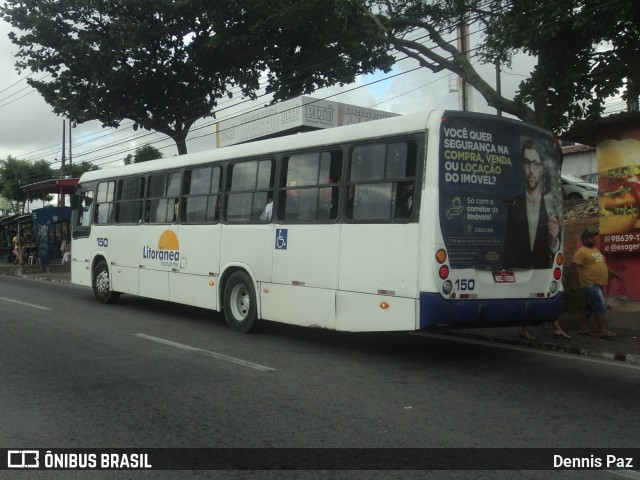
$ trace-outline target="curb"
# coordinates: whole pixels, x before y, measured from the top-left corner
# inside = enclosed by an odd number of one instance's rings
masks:
[[[640,355],[623,353],[617,353],[568,345],[561,345],[534,340],[530,341],[515,339],[502,338],[493,336],[485,336],[477,334],[452,331],[445,333],[448,335],[471,339],[516,346],[533,348],[584,356],[594,358],[598,358],[635,365],[640,365]]]
[[[35,275],[31,274],[33,275],[25,275],[21,276],[21,278],[32,279],[30,280],[46,281],[54,283],[65,284],[71,284],[71,283],[70,279],[60,278],[55,278],[44,276],[39,275]]]

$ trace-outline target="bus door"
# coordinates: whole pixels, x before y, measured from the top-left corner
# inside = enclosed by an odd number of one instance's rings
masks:
[[[337,299],[337,328],[341,330],[361,331],[390,330],[411,330],[416,328],[417,315],[418,279],[418,267],[420,258],[418,216],[417,207],[420,196],[416,184],[418,149],[415,141],[390,141],[356,146],[350,154],[345,217],[340,240],[340,265],[339,288]]]
[[[335,292],[337,285],[341,225],[337,223],[339,199],[339,184],[342,171],[342,153],[339,149],[330,151],[302,153],[284,157],[282,163],[280,187],[277,200],[278,218],[271,241],[273,273],[269,293],[262,295],[262,313],[264,318],[276,318],[287,323],[335,329]]]
[[[82,285],[91,286],[91,281],[90,260],[93,255],[93,246],[90,237],[95,195],[93,190],[80,187],[73,201],[72,224],[71,268],[73,283]]]

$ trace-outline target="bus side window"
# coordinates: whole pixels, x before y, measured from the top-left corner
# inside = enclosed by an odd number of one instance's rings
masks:
[[[82,192],[79,205],[78,214],[78,221],[77,225],[82,226],[90,226],[91,222],[91,207],[93,203],[93,191],[85,191],[87,192]]]
[[[271,219],[264,213],[269,197],[272,199],[275,173],[274,162],[271,158],[267,160],[256,160],[241,162],[230,165],[227,177],[227,190],[225,206],[225,218],[230,223],[268,223]]]
[[[396,190],[394,199],[394,218],[400,219],[405,218],[410,218],[413,211],[413,193],[414,186],[413,182],[400,182],[396,184]]]
[[[180,172],[161,173],[149,175],[149,186],[147,194],[147,203],[145,213],[145,217],[151,223],[173,223],[177,221],[179,208],[179,201],[181,177]],[[146,212],[148,209],[148,216]]]
[[[342,153],[338,151],[327,151],[325,152],[315,152],[293,155],[283,159],[282,179],[279,197],[279,219],[287,222],[302,223],[314,223],[320,221],[330,221],[337,218],[339,185],[342,167]]]
[[[115,222],[119,224],[128,223],[139,223],[142,219],[142,210],[144,194],[144,177],[130,177],[119,180],[118,185],[117,200],[116,205]]]
[[[407,221],[413,217],[414,210],[414,189],[416,170],[416,148],[413,142],[402,142],[356,146],[351,153],[349,183],[345,214],[348,220],[367,222],[382,222]]]
[[[221,175],[221,167],[206,166],[192,169],[185,170],[183,180],[180,220],[187,223],[214,223],[219,221],[220,207]]]
[[[98,224],[108,224],[111,220],[111,213],[113,208],[115,189],[115,181],[105,181],[99,183],[97,191],[96,204],[94,212],[94,216],[93,223]]]

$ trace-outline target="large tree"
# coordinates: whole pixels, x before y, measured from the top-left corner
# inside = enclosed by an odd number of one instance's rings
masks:
[[[21,189],[25,186],[34,183],[49,179],[54,177],[54,173],[49,163],[43,159],[35,162],[19,159],[10,156],[5,159],[0,161],[0,195],[11,202],[12,208],[15,212],[23,212],[29,196]]]
[[[203,0],[158,1],[146,0],[107,1],[101,0],[5,0],[0,13],[16,30],[9,36],[18,47],[17,68],[51,74],[43,78],[27,80],[57,112],[77,122],[100,120],[104,126],[118,127],[124,119],[133,120],[134,127],[162,132],[175,140],[179,154],[186,153],[186,137],[195,120],[213,115],[218,100],[235,92],[253,99],[260,88],[260,77],[268,71],[270,82],[266,89],[278,99],[313,91],[316,87],[352,81],[357,74],[370,72],[378,68],[389,69],[392,62],[384,45],[369,37],[363,39],[349,29],[344,19],[365,15],[352,4],[337,0],[244,0],[211,2]]]
[[[417,60],[422,66],[435,72],[448,70],[458,75],[479,92],[489,105],[526,121],[558,131],[564,129],[576,120],[601,115],[605,100],[619,94],[625,98],[637,99],[640,82],[640,65],[637,60],[640,49],[640,9],[636,0],[490,0],[344,0],[355,2],[367,18],[367,22],[358,22],[357,27],[366,35],[377,35],[381,41],[393,46],[399,51]],[[538,64],[520,86],[514,98],[506,98],[477,73],[474,63],[478,60],[488,63],[509,63],[513,55],[520,52],[535,56]],[[470,30],[480,32],[480,43],[473,46],[470,58],[455,44],[459,26],[470,25]]]
[[[148,144],[137,148],[136,147],[135,154],[128,154],[124,159],[124,164],[127,165],[135,163],[139,163],[157,159],[163,158],[163,154],[155,147]]]
[[[86,161],[82,161],[80,162],[75,162],[71,165],[64,166],[66,171],[64,173],[72,178],[80,178],[84,172],[99,170],[101,167],[93,163]]]

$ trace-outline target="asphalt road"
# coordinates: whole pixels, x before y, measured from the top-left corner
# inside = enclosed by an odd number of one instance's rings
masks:
[[[243,335],[229,331],[221,315],[205,310],[124,295],[116,306],[98,304],[89,289],[11,277],[0,277],[0,411],[2,420],[0,448],[203,448],[418,448],[640,448],[640,367],[535,350],[476,343],[419,333],[349,334],[299,328],[265,322],[257,334]],[[485,478],[640,478],[635,471],[483,472],[310,472],[262,472],[254,472],[250,478]],[[0,472],[1,478],[249,478],[247,472],[90,472],[4,472]]]

